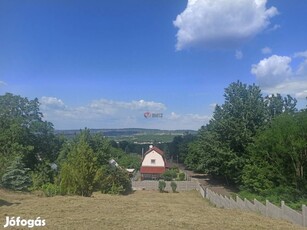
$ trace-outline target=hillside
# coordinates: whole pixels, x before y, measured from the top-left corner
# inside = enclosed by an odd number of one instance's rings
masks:
[[[125,128],[121,129],[90,129],[90,132],[94,134],[97,133],[101,133],[105,136],[113,140],[118,141],[129,141],[138,143],[161,142],[163,143],[172,141],[174,137],[179,135],[183,135],[187,133],[195,134],[198,132],[194,130],[167,130],[153,129],[131,128]],[[68,138],[72,138],[80,132],[80,130],[55,130],[56,134],[63,135]]]
[[[73,196],[59,196],[49,198],[26,194],[7,192],[0,189],[0,218],[2,227],[5,223],[5,216],[15,217],[19,216],[24,219],[34,219],[38,217],[46,220],[46,225],[43,229],[78,229],[82,230],[89,229],[93,230],[98,229],[178,229],[186,230],[191,229],[268,229],[272,230],[277,229],[305,229],[283,221],[270,219],[254,213],[250,213],[233,210],[219,209],[212,206],[195,191],[175,193],[162,193],[151,191],[139,191],[127,196],[120,196],[104,195],[96,192],[93,197],[89,198]]]

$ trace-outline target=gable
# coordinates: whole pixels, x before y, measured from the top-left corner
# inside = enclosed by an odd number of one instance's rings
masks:
[[[165,162],[163,156],[155,150],[154,149],[150,149],[152,150],[146,154],[143,160],[142,165],[143,166],[160,167],[165,167]]]

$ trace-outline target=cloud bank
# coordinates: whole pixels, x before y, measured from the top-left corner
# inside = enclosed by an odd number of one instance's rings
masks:
[[[289,56],[283,56],[273,55],[267,58],[260,60],[259,63],[252,65],[251,72],[255,76],[258,83],[265,92],[270,93],[275,93],[290,94],[294,96],[299,99],[307,97],[307,51],[302,52],[294,53],[293,58]],[[299,62],[299,66],[293,69],[293,59],[301,59],[299,60],[294,60]]]
[[[198,129],[209,121],[210,117],[208,116],[196,114],[178,114],[174,112],[168,112],[165,104],[158,102],[142,100],[122,101],[118,101],[105,99],[93,100],[89,104],[80,106],[72,107],[65,104],[61,99],[54,97],[49,97],[45,96],[40,99],[40,108],[46,120],[50,121],[55,125],[56,129],[78,129],[86,127],[91,128],[129,128],[133,127],[144,128],[171,129]],[[145,112],[159,113],[163,113],[163,117],[147,119],[143,116]]]
[[[267,8],[266,5],[267,0],[193,0],[189,0],[186,8],[182,13],[178,15],[173,23],[178,29],[176,36],[177,38],[176,49],[179,50],[195,46],[199,46],[207,48],[223,48],[232,47],[256,35],[268,27],[271,18],[278,14],[278,10],[274,7]]]

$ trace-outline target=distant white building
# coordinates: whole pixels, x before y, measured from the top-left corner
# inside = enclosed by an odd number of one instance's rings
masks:
[[[140,171],[142,180],[150,179],[151,180],[159,179],[161,175],[162,174],[166,171],[167,165],[164,155],[164,152],[158,148],[154,146],[150,146],[149,150],[145,153],[142,163]]]

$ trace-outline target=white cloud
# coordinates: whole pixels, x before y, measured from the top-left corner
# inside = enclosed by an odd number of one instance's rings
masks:
[[[158,102],[142,100],[122,101],[110,100],[104,99],[94,100],[87,105],[77,106],[70,106],[65,104],[61,99],[54,97],[49,97],[45,96],[40,99],[40,108],[44,115],[44,118],[54,124],[56,129],[78,129],[86,127],[91,128],[114,128],[135,127],[146,128],[169,129],[198,129],[209,121],[210,117],[205,115],[193,114],[179,114],[175,112],[167,113],[167,108],[165,104]],[[155,113],[161,113],[164,115],[160,118],[144,118],[144,112],[148,112]]]
[[[209,105],[210,109],[214,109],[213,110],[217,107],[215,106],[219,104],[216,103],[212,103]]]
[[[264,30],[270,23],[270,18],[271,18],[279,13],[275,7],[266,8],[266,4],[267,0],[194,0],[189,0],[186,9],[180,14],[179,14],[174,22],[174,26],[178,28],[176,49],[179,50],[193,46],[198,46],[214,48],[227,47],[236,45],[257,34]]]
[[[274,31],[282,27],[280,26],[282,25],[275,24],[274,26],[268,29],[269,33],[271,31]]]
[[[294,57],[300,57],[307,58],[307,51],[302,51],[304,52],[296,52],[294,55]]]
[[[95,128],[104,127],[114,128],[121,127],[133,127],[137,120],[144,118],[143,114],[145,111],[158,112],[164,111],[167,107],[162,103],[142,100],[126,101],[117,101],[104,99],[94,100],[87,105],[77,106],[73,107],[64,104],[62,100],[55,97],[47,97],[45,96],[40,99],[40,108],[44,115],[45,119],[54,123],[56,127],[67,128],[76,128],[91,127]]]
[[[174,113],[176,112],[171,112],[170,117],[169,115],[168,119],[173,120],[177,120],[181,118],[181,115]]]
[[[271,54],[272,53],[272,49],[269,47],[265,47],[261,49],[262,54]]]
[[[103,99],[99,100],[96,100],[91,103],[89,107],[100,110],[101,109],[109,111],[113,111],[121,109],[138,110],[148,110],[161,111],[166,109],[166,107],[164,104],[156,102],[143,100],[127,102],[119,101],[115,101]]]
[[[242,51],[238,50],[236,50],[235,55],[236,59],[241,60],[243,58],[243,54]]]
[[[48,107],[56,107],[61,108],[65,107],[64,102],[60,99],[55,98],[57,97],[50,97],[44,96],[40,99],[40,103],[42,107],[43,106],[47,108]]]
[[[193,114],[180,114],[173,112],[170,113],[172,114],[168,114],[164,116],[166,120],[161,121],[160,125],[159,123],[161,129],[165,129],[165,127],[169,127],[166,129],[192,129],[196,130],[200,128],[203,125],[207,124],[211,118],[212,117],[207,115]]]
[[[0,87],[3,87],[7,85],[4,81],[0,81]]]
[[[257,81],[263,90],[268,93],[275,93],[290,94],[298,98],[305,98],[307,95],[307,52],[300,52],[293,55],[294,58],[299,57],[304,57],[304,59],[299,65],[298,70],[293,70],[292,65],[292,58],[288,56],[282,56],[272,55],[271,57],[263,59],[257,64],[252,65],[251,73],[255,75]]]
[[[252,65],[251,73],[255,75],[259,83],[263,86],[267,86],[274,85],[287,79],[292,75],[292,70],[290,65],[288,64],[291,62],[291,58],[287,56],[282,56],[272,55],[271,57],[261,60],[258,64]]]

